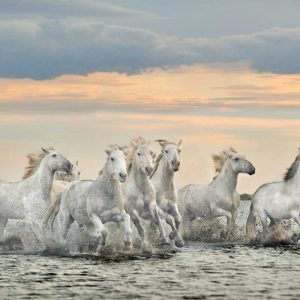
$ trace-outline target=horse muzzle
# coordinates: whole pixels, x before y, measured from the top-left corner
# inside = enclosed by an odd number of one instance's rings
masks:
[[[148,176],[151,176],[153,171],[153,167],[145,167],[145,171]]]
[[[120,182],[125,182],[127,178],[127,174],[126,173],[122,173],[120,171],[119,175],[119,178]]]
[[[64,168],[67,173],[70,174],[72,173],[73,169],[73,165],[70,163],[69,162],[65,168]]]
[[[256,171],[255,168],[256,167],[252,167],[248,173],[250,175],[254,175]]]
[[[175,173],[176,172],[179,170],[180,166],[180,162],[178,161],[172,161],[172,169]]]

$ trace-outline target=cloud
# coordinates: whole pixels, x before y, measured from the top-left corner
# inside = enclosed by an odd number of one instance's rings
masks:
[[[262,72],[285,73],[300,73],[300,28],[290,29],[275,28],[251,34],[237,35],[214,38],[184,38],[159,34],[146,29],[107,24],[95,18],[64,18],[55,16],[39,18],[3,18],[0,22],[0,77],[45,79],[59,76],[63,74],[85,74],[97,71],[113,71],[129,73],[137,73],[149,68],[160,67],[170,67],[206,63],[232,63],[242,61],[248,62],[252,68]],[[101,11],[106,5],[88,1],[89,5],[85,6],[87,10],[99,5]],[[76,1],[73,10],[79,10],[84,1]],[[137,12],[115,9],[120,13],[128,14]],[[82,7],[82,17],[85,11]],[[45,1],[50,5],[50,1]]]
[[[113,18],[120,19],[129,19],[133,18],[144,19],[156,19],[159,17],[146,11],[133,9],[93,0],[59,0],[55,1],[47,0],[2,0],[0,6],[0,14],[3,17],[13,17],[19,19],[28,17],[32,18],[33,17],[42,18],[40,17],[69,18],[75,17],[84,18],[103,18],[108,19]]]

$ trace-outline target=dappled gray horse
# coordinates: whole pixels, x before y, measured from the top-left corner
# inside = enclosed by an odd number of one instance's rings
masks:
[[[177,193],[176,189],[174,185],[174,178],[175,172],[179,171],[180,163],[180,149],[182,141],[181,140],[178,144],[170,142],[166,140],[158,140],[161,147],[161,152],[157,158],[155,165],[154,170],[151,176],[151,180],[155,188],[156,192],[156,200],[161,218],[163,218],[171,228],[170,239],[174,240],[176,246],[181,247],[185,244],[184,243],[178,231],[180,226],[181,218],[178,208],[177,203]]]
[[[128,178],[123,187],[126,197],[125,204],[126,210],[129,214],[132,221],[135,225],[141,238],[143,249],[147,248],[145,238],[145,232],[140,219],[150,220],[154,222],[158,228],[160,235],[160,245],[168,244],[165,235],[160,218],[156,201],[156,192],[153,184],[149,178],[153,171],[153,158],[147,141],[140,137],[139,138],[132,140],[128,152],[127,164]]]
[[[92,237],[96,237],[99,241],[97,251],[104,246],[108,232],[104,225],[105,223],[110,222],[118,223],[123,222],[124,228],[124,240],[125,250],[131,249],[131,235],[130,218],[124,209],[124,200],[121,188],[121,182],[125,181],[127,177],[126,166],[126,158],[123,150],[116,145],[114,145],[111,150],[106,150],[107,155],[107,159],[104,167],[95,181],[91,180],[74,181],[63,190],[60,201],[53,204],[60,207],[56,216],[55,211],[52,207],[54,221],[53,226],[56,239],[63,248],[67,246],[66,238],[72,223],[76,221],[79,226],[84,226],[87,230],[87,234]]]
[[[215,177],[211,183],[207,185],[201,185],[193,184],[185,186],[178,191],[178,201],[179,209],[183,219],[183,222],[192,221],[199,217],[206,218],[213,218],[225,216],[227,219],[227,236],[228,238],[234,225],[237,212],[236,201],[236,192],[237,178],[239,173],[246,173],[252,176],[255,172],[255,167],[243,156],[239,155],[236,151],[231,148],[230,150],[224,151],[219,155],[212,156],[215,162],[221,166],[219,174]]]
[[[246,234],[249,239],[254,236],[256,232],[256,217],[259,217],[263,227],[263,235],[266,236],[268,232],[268,217],[271,221],[270,225],[278,225],[281,220],[292,219],[300,226],[300,166],[299,168],[300,160],[300,148],[299,152],[292,164],[285,174],[283,181],[267,183],[259,187],[252,197],[252,201],[246,227]]]
[[[41,152],[37,154],[32,154],[28,155],[29,161],[29,165],[26,167],[24,176],[22,181],[14,182],[10,182],[0,181],[0,240],[2,239],[4,230],[9,219],[27,219],[31,224],[41,221],[45,212],[51,203],[50,198],[50,193],[52,186],[55,171],[60,171],[71,172],[73,166],[66,158],[52,148],[51,150],[42,148]]]

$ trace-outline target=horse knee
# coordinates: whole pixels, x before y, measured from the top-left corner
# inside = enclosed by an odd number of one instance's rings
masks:
[[[179,229],[181,222],[182,219],[180,215],[179,215],[174,218],[175,220],[175,224],[177,231]]]

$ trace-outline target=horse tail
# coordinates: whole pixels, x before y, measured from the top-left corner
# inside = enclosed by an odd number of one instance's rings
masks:
[[[47,227],[48,223],[51,217],[52,218],[51,227],[52,229],[53,227],[53,223],[59,211],[59,209],[62,197],[62,192],[61,192],[56,195],[55,200],[48,210],[47,211],[44,218],[43,222],[43,226],[46,227]]]
[[[247,219],[246,228],[246,236],[247,238],[251,238],[255,235],[256,231],[256,216],[254,210],[253,202],[252,202],[250,207],[250,211],[249,215]]]

